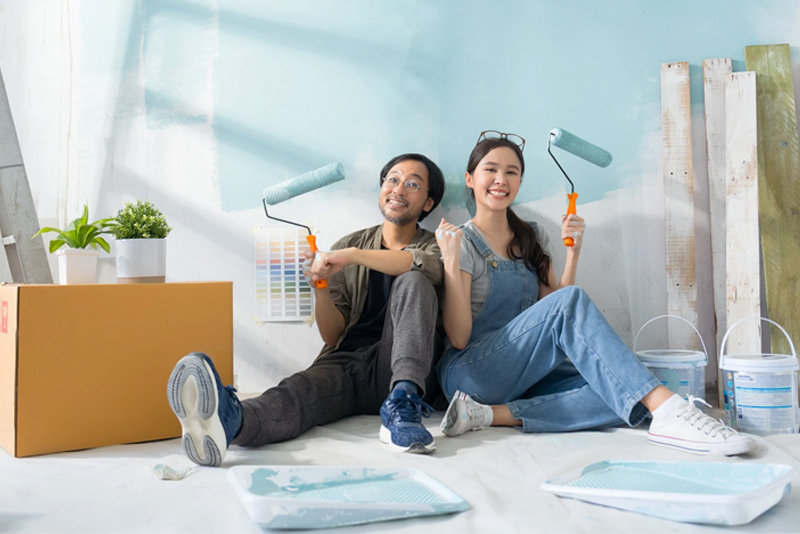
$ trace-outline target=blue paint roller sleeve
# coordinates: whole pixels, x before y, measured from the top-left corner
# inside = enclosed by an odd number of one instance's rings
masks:
[[[555,146],[600,167],[608,167],[612,161],[612,155],[603,149],[584,140],[567,131],[560,128],[554,128],[550,133],[550,143]]]
[[[268,205],[274,205],[300,195],[320,188],[345,179],[344,167],[339,163],[333,163],[326,166],[267,188],[263,192],[263,198]]]

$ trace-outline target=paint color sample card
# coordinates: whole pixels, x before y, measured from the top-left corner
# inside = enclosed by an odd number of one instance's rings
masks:
[[[263,321],[300,321],[311,315],[313,307],[312,290],[302,275],[303,254],[309,247],[303,230],[287,229],[260,229],[255,232],[256,296],[258,318]]]

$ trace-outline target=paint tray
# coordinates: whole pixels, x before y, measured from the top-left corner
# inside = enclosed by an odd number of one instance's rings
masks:
[[[417,470],[376,468],[294,466],[237,466],[230,468],[227,475],[252,520],[264,529],[316,529],[431,515],[447,514],[469,509],[468,503],[452,491],[425,473]]]
[[[543,483],[541,488],[560,496],[582,500],[601,505],[682,522],[739,525],[748,523],[775,505],[791,491],[791,481],[798,473],[792,466],[779,464],[705,462],[646,462],[602,461]]]

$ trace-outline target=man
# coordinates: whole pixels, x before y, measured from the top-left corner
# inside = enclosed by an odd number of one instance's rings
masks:
[[[183,447],[188,457],[200,465],[219,466],[230,443],[250,448],[291,439],[314,427],[357,414],[381,414],[380,440],[401,451],[428,453],[435,449],[434,439],[421,422],[430,412],[429,402],[438,391],[435,373],[431,373],[437,351],[436,331],[438,304],[436,289],[441,288],[443,271],[435,236],[417,225],[442,201],[445,185],[441,170],[428,158],[419,154],[404,154],[391,159],[381,171],[379,205],[385,221],[381,225],[355,232],[335,242],[330,252],[307,253],[304,272],[311,281],[327,279],[329,288],[315,289],[315,316],[325,346],[312,366],[285,379],[258,397],[240,402],[231,386],[223,387],[209,357],[195,352],[179,360],[168,381],[168,399],[183,428]]]

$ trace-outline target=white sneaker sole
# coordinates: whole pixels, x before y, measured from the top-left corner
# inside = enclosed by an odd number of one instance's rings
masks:
[[[168,400],[171,408],[180,421],[182,428],[182,444],[186,455],[195,463],[205,466],[219,466],[224,459],[226,448],[226,436],[217,412],[218,404],[218,393],[213,373],[210,368],[203,359],[195,356],[186,356],[177,363],[168,380]]]
[[[391,433],[385,426],[381,425],[379,436],[380,440],[394,449],[401,452],[407,452],[412,453],[425,454],[433,452],[436,448],[435,441],[433,441],[428,445],[421,443],[414,443],[408,447],[398,446],[391,441]]]
[[[728,456],[744,454],[750,451],[755,446],[755,441],[751,438],[744,436],[734,441],[723,443],[708,443],[676,438],[648,433],[648,440],[651,444],[661,446],[668,447],[695,454],[705,455],[708,454],[720,454]]]

